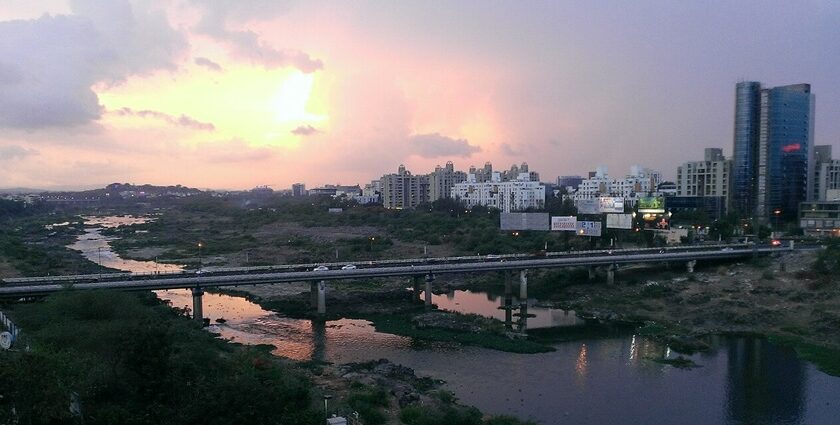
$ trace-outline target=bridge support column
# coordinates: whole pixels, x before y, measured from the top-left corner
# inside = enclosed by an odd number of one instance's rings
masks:
[[[412,297],[414,302],[422,302],[422,300],[420,296],[421,289],[420,284],[421,276],[413,276],[412,279],[412,287],[413,293]]]
[[[526,302],[528,297],[527,292],[527,270],[520,270],[520,294],[519,298],[522,303]]]
[[[607,274],[607,281],[608,285],[614,285],[615,283],[615,273],[617,268],[615,264],[613,264],[608,267]]]
[[[317,312],[320,316],[326,313],[325,297],[326,293],[326,283],[323,279],[322,281],[318,282],[317,291]]]
[[[686,263],[688,273],[692,273],[694,272],[694,268],[696,264],[697,261],[695,260],[691,260]]]
[[[595,279],[596,277],[596,270],[594,266],[589,266],[588,269],[588,277],[590,281]]]
[[[310,284],[310,306],[313,310],[317,308],[318,306],[318,282],[316,281],[311,281]]]
[[[203,324],[204,323],[202,297],[204,293],[203,289],[199,287],[194,287],[196,288],[192,288],[193,304],[193,319]]]
[[[429,308],[432,304],[432,284],[434,281],[434,275],[430,273],[426,275],[425,280],[424,295],[425,301],[425,305]]]

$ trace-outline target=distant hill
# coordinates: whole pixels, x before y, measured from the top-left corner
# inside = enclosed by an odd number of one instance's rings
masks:
[[[17,194],[40,193],[48,191],[44,189],[22,188],[0,188],[0,194]]]

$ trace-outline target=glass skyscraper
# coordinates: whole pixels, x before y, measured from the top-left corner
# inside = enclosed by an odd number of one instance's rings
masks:
[[[811,198],[813,191],[809,177],[812,173],[814,113],[814,98],[809,84],[801,84],[762,89],[759,82],[741,82],[736,87],[736,103],[733,160],[732,206],[744,216],[753,216],[766,222],[773,217],[788,218],[796,217],[799,203]]]

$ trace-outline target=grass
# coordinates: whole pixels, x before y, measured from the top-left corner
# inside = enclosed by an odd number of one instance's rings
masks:
[[[789,336],[776,335],[772,335],[767,338],[772,342],[795,349],[799,357],[815,364],[818,369],[830,375],[840,377],[840,349],[826,347],[805,342],[798,338]]]
[[[515,353],[537,353],[554,351],[553,347],[525,339],[511,339],[503,334],[488,332],[460,332],[446,329],[434,328],[418,329],[412,324],[412,314],[397,314],[395,315],[378,315],[366,318],[373,322],[377,331],[409,337],[421,340],[455,343],[480,347]]]

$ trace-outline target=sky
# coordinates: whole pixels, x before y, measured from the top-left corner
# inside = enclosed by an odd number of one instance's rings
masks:
[[[680,163],[702,159],[704,147],[719,147],[731,155],[735,83],[747,79],[770,86],[810,82],[816,95],[815,144],[831,144],[840,158],[840,2],[835,0],[775,1],[483,1],[427,0],[409,1],[157,0],[0,0],[0,187],[70,188],[99,187],[115,182],[245,190],[263,184],[280,190],[300,181],[311,187],[327,184],[364,184],[404,165],[415,174],[427,173],[451,160],[459,170],[490,161],[500,170],[525,161],[547,182],[559,175],[583,174],[604,164],[613,176],[625,175],[633,164],[654,168],[673,178]]]

